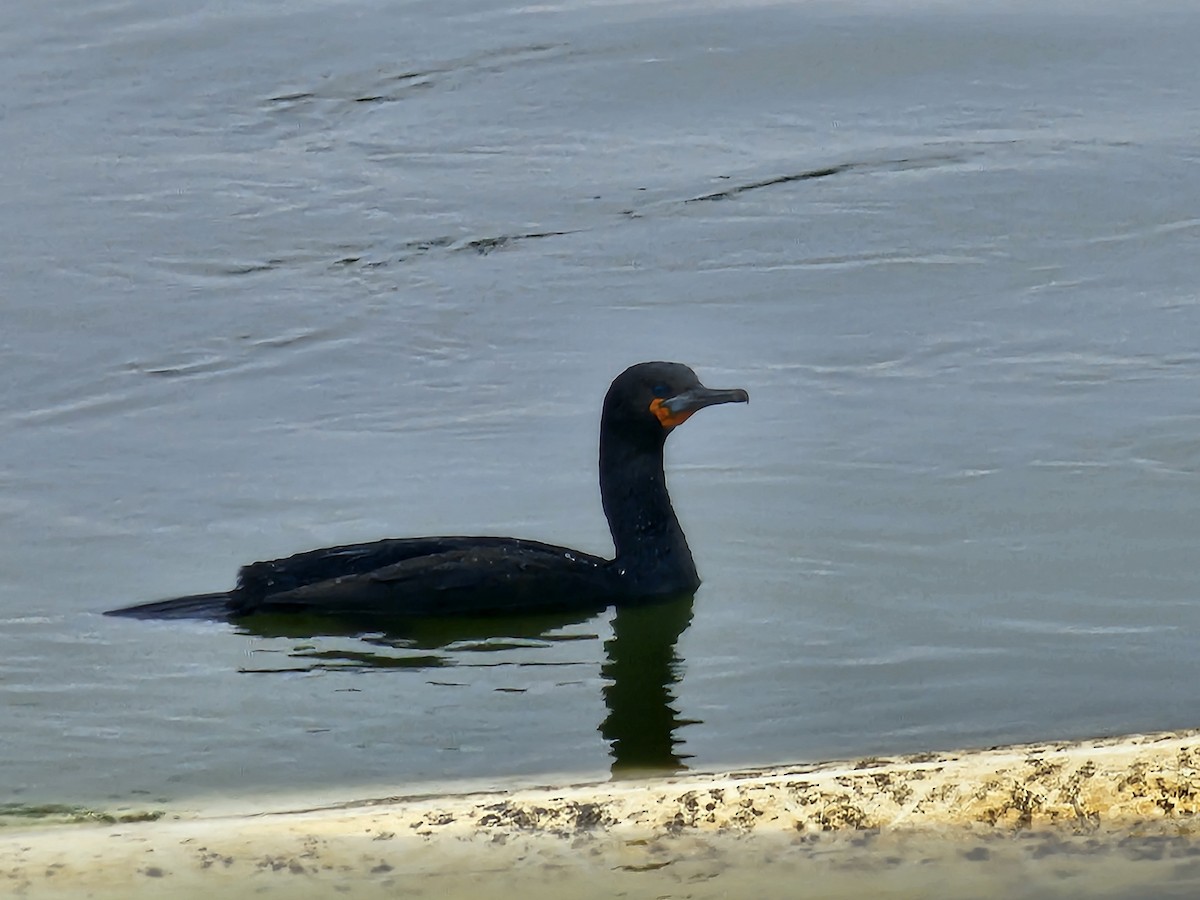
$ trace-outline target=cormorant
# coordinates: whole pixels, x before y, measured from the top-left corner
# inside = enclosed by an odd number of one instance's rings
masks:
[[[277,560],[257,562],[240,568],[236,587],[230,591],[186,596],[113,610],[105,614],[141,618],[238,618],[259,614],[299,613],[360,620],[531,612],[604,607],[694,593],[700,582],[691,553],[669,498],[663,470],[664,442],[672,430],[705,406],[749,400],[745,389],[714,390],[703,386],[689,367],[671,362],[646,362],[629,367],[612,382],[604,402],[600,424],[599,475],[603,507],[614,541],[615,557],[609,560],[571,549],[524,539],[501,537],[427,537],[392,539],[313,550]]]

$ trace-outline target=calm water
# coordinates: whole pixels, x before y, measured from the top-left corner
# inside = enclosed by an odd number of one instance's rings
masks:
[[[0,295],[0,803],[165,798],[663,765],[719,766],[1200,725],[1200,579],[1195,548],[1200,509],[1200,93],[1200,11],[1188,4],[1127,7],[942,4],[566,3],[243,2],[66,1],[0,7],[0,239],[5,249]],[[109,606],[230,586],[238,564],[331,543],[424,533],[512,533],[610,553],[595,480],[596,417],[609,379],[629,363],[654,357],[687,361],[710,385],[748,388],[752,405],[706,410],[671,437],[667,473],[705,583],[691,604],[578,619],[474,623],[367,636],[317,634],[310,626],[132,622],[99,617]]]

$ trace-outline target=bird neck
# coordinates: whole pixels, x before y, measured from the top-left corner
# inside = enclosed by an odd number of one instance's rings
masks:
[[[700,582],[690,550],[669,498],[663,467],[663,447],[666,433],[641,441],[610,433],[602,431],[600,446],[600,482],[603,508],[609,524],[615,548],[614,570],[630,591],[646,595],[694,592]]]

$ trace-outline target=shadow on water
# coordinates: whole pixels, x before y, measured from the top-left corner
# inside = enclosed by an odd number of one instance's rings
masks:
[[[605,642],[606,659],[600,670],[609,683],[602,689],[608,714],[599,729],[611,744],[613,777],[630,777],[651,772],[678,771],[687,767],[682,762],[688,756],[676,750],[682,741],[675,732],[684,725],[697,724],[697,720],[682,719],[674,707],[675,687],[682,677],[684,665],[677,648],[678,639],[692,622],[693,596],[687,595],[651,605],[618,608],[614,617],[612,638]]]
[[[242,634],[304,642],[286,650],[288,665],[241,669],[249,674],[348,669],[387,669],[426,670],[458,666],[462,653],[536,649],[570,641],[595,641],[596,633],[562,633],[562,629],[597,618],[599,611],[591,610],[521,616],[411,619],[366,623],[322,617],[256,616],[237,623]],[[597,729],[609,744],[614,778],[679,771],[686,768],[677,730],[698,720],[682,719],[672,704],[685,665],[677,650],[678,640],[692,620],[693,596],[686,595],[651,604],[616,608],[612,622],[612,636],[604,642],[605,659],[600,667],[607,684],[601,689],[608,714]],[[350,646],[329,646],[319,638],[353,638]],[[522,665],[569,665],[575,663],[529,662]]]
[[[561,629],[586,622],[597,614],[595,610],[521,616],[481,617],[403,618],[390,621],[337,619],[326,616],[276,615],[258,615],[237,621],[239,631],[252,636],[296,640],[345,637],[354,639],[356,647],[363,646],[370,649],[323,648],[315,644],[295,646],[287,652],[287,657],[300,663],[289,667],[243,668],[243,672],[254,674],[285,671],[404,668],[423,669],[458,665],[455,654],[463,650],[498,651],[562,642],[595,639],[594,634],[557,634]]]

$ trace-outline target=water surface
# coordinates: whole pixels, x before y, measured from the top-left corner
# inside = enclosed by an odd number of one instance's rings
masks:
[[[16,7],[0,12],[0,73],[5,87],[0,238],[4,244],[0,474],[0,796],[17,803],[153,800],[563,772],[595,775],[619,764],[719,766],[1195,726],[1200,583],[1193,549],[1200,498],[1200,303],[1196,63],[1200,16],[1189,7],[809,4],[462,4],[293,2],[202,5],[137,1]],[[667,473],[705,583],[685,607],[419,634],[339,635],[263,627],[102,619],[103,608],[232,585],[237,564],[329,544],[411,534],[510,533],[610,553],[595,480],[596,418],[607,382],[627,364],[656,357],[687,362],[711,385],[747,387],[753,404],[705,411],[671,437]]]

